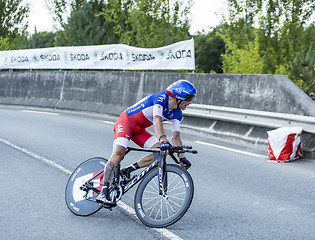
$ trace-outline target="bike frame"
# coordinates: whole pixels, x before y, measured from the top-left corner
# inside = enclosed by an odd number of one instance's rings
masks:
[[[149,149],[137,148],[127,147],[127,152],[126,150],[125,157],[129,152],[133,151],[152,152],[153,154],[153,162],[141,172],[128,182],[124,184],[120,181],[120,163],[116,168],[114,173],[113,180],[114,186],[120,186],[122,189],[122,194],[120,197],[128,191],[146,176],[146,174],[150,172],[153,168],[158,167],[158,178],[159,194],[164,196],[166,194],[167,178],[165,169],[166,167],[166,155],[161,155],[160,150],[154,149]],[[90,190],[92,190],[98,194],[101,191],[94,187],[90,183],[91,181],[101,175],[105,170],[101,170],[101,171],[84,183],[83,187],[85,187]],[[177,163],[179,163],[172,153],[170,154],[171,158]],[[93,201],[95,200],[88,199],[87,200]]]
[[[129,190],[141,180],[142,180],[143,177],[154,168],[159,165],[158,163],[164,160],[165,162],[165,156],[162,156],[159,152],[153,152],[153,162],[146,168],[132,179],[128,182],[126,184],[122,184],[123,190],[123,194],[127,192]]]

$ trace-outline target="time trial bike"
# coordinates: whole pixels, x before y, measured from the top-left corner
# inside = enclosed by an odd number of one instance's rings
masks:
[[[166,155],[161,155],[159,149],[148,149],[128,147],[126,153],[127,154],[132,151],[153,152],[153,163],[129,180],[120,171],[120,164],[116,167],[113,178],[110,184],[109,193],[111,200],[118,202],[124,194],[139,182],[140,183],[135,193],[134,200],[134,208],[137,216],[141,222],[150,227],[165,227],[175,223],[186,213],[190,206],[193,198],[194,190],[193,179],[186,169],[178,165],[166,163]],[[83,162],[73,171],[67,183],[65,191],[65,198],[68,209],[73,213],[80,216],[87,216],[95,213],[103,207],[111,209],[110,207],[96,202],[96,198],[102,187],[104,167],[108,160],[101,157],[94,157]],[[179,162],[174,155],[174,153],[191,153],[196,154],[197,150],[192,150],[192,146],[172,146],[170,150],[169,156],[179,165]]]

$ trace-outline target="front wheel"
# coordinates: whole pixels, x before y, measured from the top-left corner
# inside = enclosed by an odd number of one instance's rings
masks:
[[[175,223],[177,221],[184,215],[190,206],[193,198],[194,188],[193,181],[189,173],[181,167],[177,165],[170,164],[166,166],[166,173],[163,182],[165,189],[165,193],[162,195],[159,194],[158,168],[153,169],[147,174],[139,185],[135,194],[134,205],[135,211],[141,222],[150,227],[165,227]]]

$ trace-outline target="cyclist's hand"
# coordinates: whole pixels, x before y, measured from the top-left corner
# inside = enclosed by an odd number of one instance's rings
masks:
[[[160,146],[160,150],[162,154],[167,155],[169,154],[169,151],[172,145],[167,141],[162,141],[164,142],[161,142]]]
[[[190,160],[188,160],[184,157],[182,158],[180,158],[180,165],[185,168],[187,169],[191,167],[191,163],[188,161]]]

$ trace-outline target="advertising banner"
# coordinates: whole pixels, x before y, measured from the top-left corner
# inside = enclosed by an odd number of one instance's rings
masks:
[[[120,44],[85,46],[63,47],[32,49],[4,51],[0,51],[0,69],[110,69],[133,70],[144,70],[148,69],[167,70],[185,69],[190,70],[195,70],[194,39],[186,40],[174,44],[159,48],[139,48]]]

